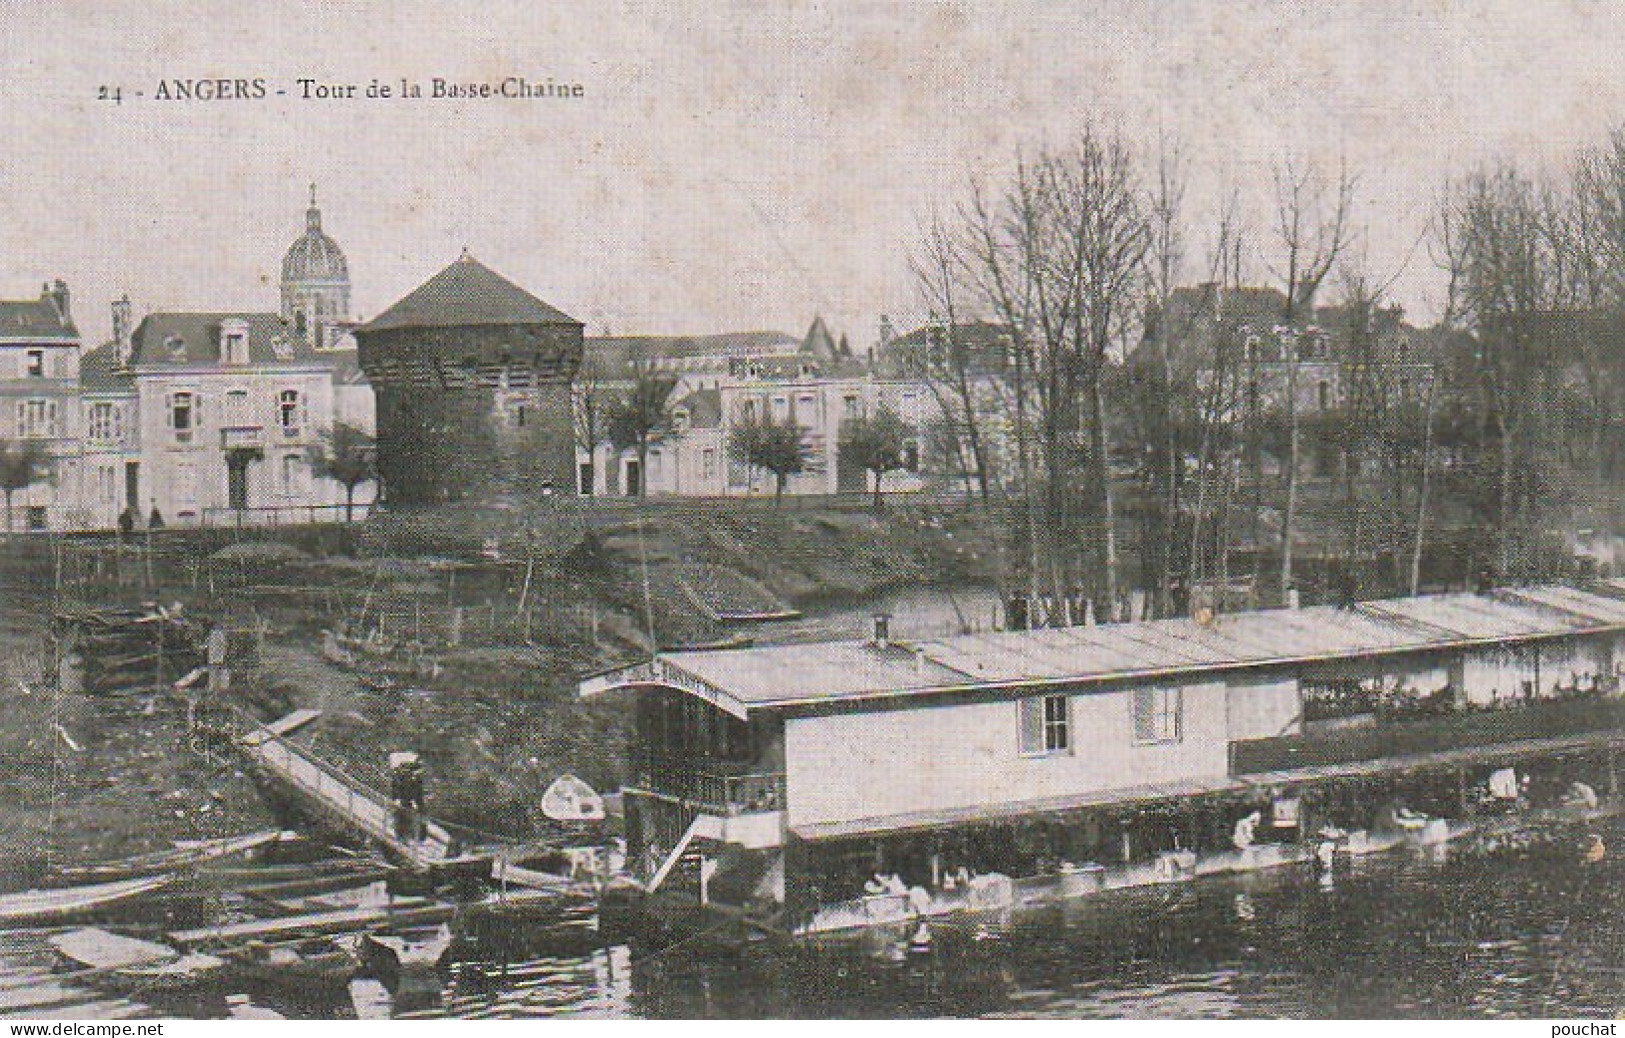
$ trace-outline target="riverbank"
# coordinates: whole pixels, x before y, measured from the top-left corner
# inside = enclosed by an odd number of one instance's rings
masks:
[[[297,707],[323,711],[300,739],[368,783],[386,787],[385,762],[391,750],[416,749],[428,765],[430,810],[449,822],[517,839],[547,830],[538,808],[543,790],[561,773],[573,772],[602,790],[616,789],[627,768],[627,721],[613,705],[583,703],[575,693],[579,675],[636,658],[652,645],[734,639],[794,640],[859,629],[875,607],[898,611],[900,636],[944,634],[969,624],[987,625],[998,538],[987,514],[926,505],[889,507],[882,515],[842,508],[594,508],[570,507],[548,517],[423,511],[380,518],[352,528],[183,531],[121,547],[106,539],[20,539],[0,567],[0,583],[12,590],[0,629],[0,678],[17,707],[0,716],[0,827],[10,838],[0,857],[0,884],[12,890],[38,883],[52,865],[92,862],[265,827],[275,821],[236,760],[205,760],[189,751],[183,706],[164,696],[95,697],[53,693],[44,676],[46,620],[55,608],[180,602],[187,613],[254,635],[258,658],[217,705],[269,720]],[[696,607],[695,597],[766,593],[802,616],[777,623],[728,623]],[[323,630],[379,636],[378,652],[324,653]],[[972,590],[961,598],[905,590],[928,585]]]

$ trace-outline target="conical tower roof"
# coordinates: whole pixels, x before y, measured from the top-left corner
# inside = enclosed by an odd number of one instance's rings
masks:
[[[580,326],[579,322],[521,288],[472,257],[465,251],[462,256],[360,328],[361,333],[402,328],[462,327],[492,325],[559,324]]]

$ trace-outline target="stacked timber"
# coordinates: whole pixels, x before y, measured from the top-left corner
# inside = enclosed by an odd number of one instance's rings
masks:
[[[92,694],[110,695],[170,686],[204,665],[208,627],[177,610],[157,607],[135,610],[92,610],[55,616],[55,633],[64,649],[64,658],[77,663],[79,689]]]

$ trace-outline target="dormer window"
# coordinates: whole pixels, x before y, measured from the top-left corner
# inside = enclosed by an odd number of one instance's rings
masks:
[[[164,346],[170,360],[176,362],[185,361],[187,356],[186,344],[179,336],[168,336],[164,342]]]
[[[674,433],[681,434],[688,430],[690,423],[690,413],[688,409],[684,407],[675,408],[672,415],[672,426]]]
[[[221,322],[220,331],[220,359],[222,364],[238,366],[249,364],[248,331],[247,322],[240,319],[228,319]]]
[[[293,343],[285,337],[278,336],[271,341],[273,353],[278,360],[288,360],[293,357],[294,351]]]

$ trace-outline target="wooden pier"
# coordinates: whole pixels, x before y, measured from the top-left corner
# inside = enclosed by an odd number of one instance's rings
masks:
[[[413,870],[425,870],[474,859],[457,855],[454,840],[445,827],[426,817],[418,819],[421,838],[413,839],[396,832],[395,806],[390,798],[289,741],[286,736],[320,716],[316,711],[302,710],[267,724],[257,725],[236,740],[241,751],[260,774],[292,795],[297,804],[333,828],[362,838],[382,849],[393,860]]]

